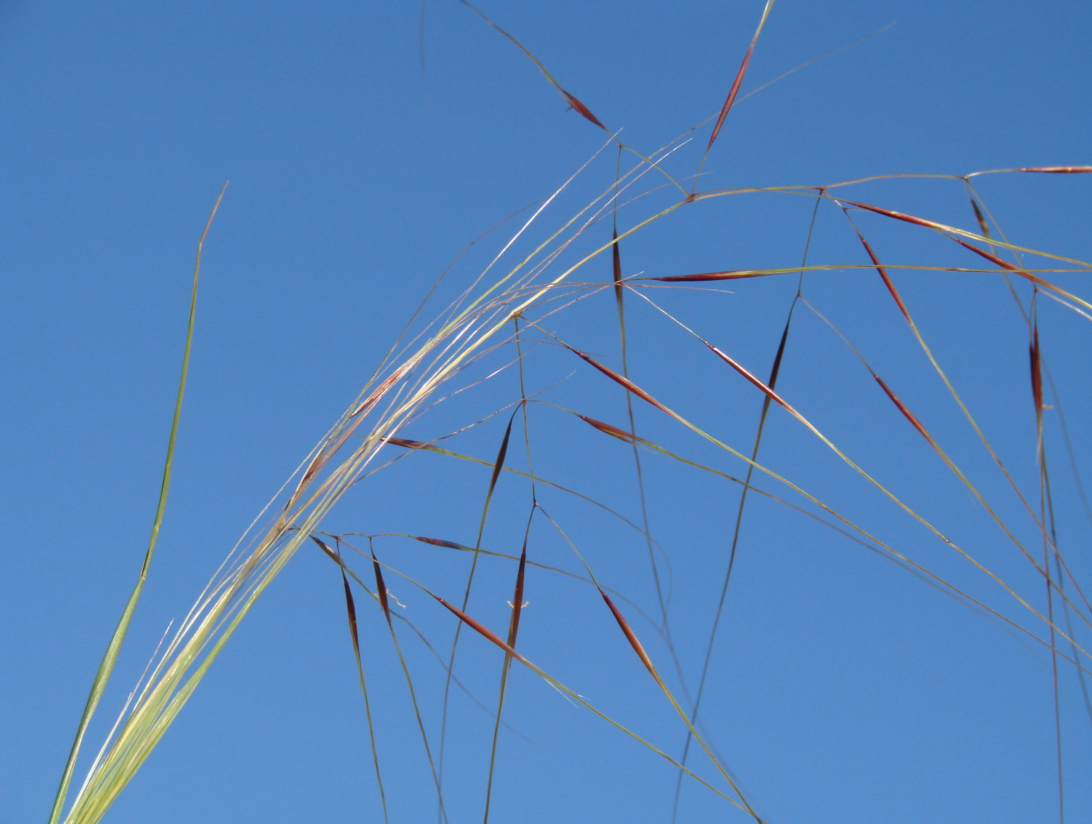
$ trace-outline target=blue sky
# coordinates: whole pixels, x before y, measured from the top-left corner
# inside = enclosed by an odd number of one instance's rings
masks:
[[[361,388],[439,274],[475,238],[588,166],[512,252],[547,234],[613,183],[616,152],[515,47],[459,2],[429,2],[420,46],[418,4],[57,2],[0,3],[0,244],[4,250],[0,428],[6,549],[0,562],[0,654],[4,659],[0,821],[45,820],[93,672],[138,570],[153,515],[178,374],[196,240],[221,187],[231,181],[205,248],[196,336],[170,502],[148,588],[90,741],[99,743],[170,621],[180,618],[240,534]],[[754,496],[747,505],[731,587],[703,701],[702,728],[766,821],[1054,821],[1059,818],[1050,650],[805,516]],[[1092,163],[1092,14],[1084,3],[778,2],[758,44],[742,94],[838,47],[875,36],[804,67],[735,105],[703,169],[702,189],[825,185],[871,176]],[[337,571],[318,551],[302,551],[268,590],[107,821],[382,821]],[[629,145],[650,153],[718,112],[761,12],[761,3],[492,3],[481,6]],[[642,463],[651,530],[669,560],[675,664],[651,619],[659,609],[644,539],[616,519],[558,492],[540,500],[612,589],[673,690],[697,684],[731,540],[739,487],[649,454]],[[778,389],[844,451],[1042,612],[1048,607],[1042,578],[893,406],[852,353],[806,305],[797,304]],[[491,819],[499,821],[670,821],[676,773],[668,764],[518,668],[505,706]],[[895,268],[891,274],[933,351],[1029,501],[1040,501],[1025,324],[1003,280],[995,274]],[[809,273],[803,294],[861,350],[1025,543],[1042,556],[1034,526],[923,353],[873,269]],[[678,758],[686,730],[633,654],[593,587],[533,569],[519,643],[527,655],[605,712]],[[626,240],[621,249],[624,275],[638,277],[799,264],[814,198],[765,193],[693,203]],[[761,460],[1022,627],[1046,638],[1044,623],[844,464],[783,410],[771,409]],[[633,294],[627,303],[633,379],[735,448],[750,451],[763,395]],[[417,453],[360,484],[330,517],[329,531],[419,534],[473,544],[489,471],[451,458]],[[433,820],[436,800],[406,688],[379,611],[358,594],[362,640],[392,821]],[[646,294],[757,374],[767,375],[796,286],[795,275],[731,282],[727,292],[646,288]],[[1081,175],[996,175],[975,179],[981,197],[1014,244],[1089,261],[1090,177]],[[641,521],[631,451],[545,403],[529,413],[535,471]],[[1040,297],[1040,334],[1079,470],[1092,459],[1088,319]],[[452,823],[481,817],[492,725],[489,714],[457,690],[449,722],[444,796]],[[625,426],[622,390],[567,352],[542,343],[526,359],[527,388],[549,402]],[[912,178],[861,184],[845,196],[976,231],[965,188],[959,180]],[[1092,726],[1073,667],[1063,662],[1060,687],[1066,814],[1074,822],[1091,815]],[[1061,550],[1078,582],[1089,581],[1089,528],[1055,409],[1045,428]],[[986,262],[929,231],[860,212],[854,218],[885,263],[978,268]],[[511,367],[418,420],[401,435],[428,441],[474,423],[520,398]],[[612,293],[600,292],[543,321],[544,328],[621,369]],[[468,559],[402,539],[378,539],[381,557],[453,600],[464,587]],[[482,546],[517,555],[531,499],[526,482],[502,477]],[[738,475],[745,466],[638,403],[638,432],[689,458]],[[835,203],[826,200],[817,214],[809,260],[859,266],[869,261]],[[408,630],[403,640],[432,744],[439,736],[444,671]],[[456,674],[483,705],[494,707],[502,655],[477,638],[464,638]],[[452,270],[424,315],[428,320],[479,273],[520,225],[513,219],[475,245]],[[499,632],[506,624],[515,564],[486,564],[469,610]],[[387,581],[409,617],[443,653],[454,622],[419,591]],[[675,197],[655,173],[643,176],[618,216],[623,231]],[[748,819],[692,782],[684,784],[679,821]],[[528,549],[539,562],[579,573],[579,561],[539,516]],[[448,441],[452,449],[492,461],[505,427],[500,415]],[[679,178],[694,174],[710,131],[706,124],[664,164]],[[1085,274],[1049,274],[1063,288],[1092,301]],[[508,346],[465,377],[468,384],[512,360]],[[578,277],[608,281],[610,259],[600,255]],[[580,238],[586,252],[610,238],[604,221]],[[521,429],[509,460],[527,466]],[[758,486],[808,506],[769,480]],[[1077,642],[1091,634],[1073,615]]]

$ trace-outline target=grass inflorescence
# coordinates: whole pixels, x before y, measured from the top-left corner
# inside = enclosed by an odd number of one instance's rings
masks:
[[[466,692],[487,715],[481,794],[484,821],[520,760],[506,753],[512,693],[525,683],[512,674],[520,667],[663,762],[670,773],[670,818],[677,819],[684,787],[695,785],[721,799],[734,814],[761,822],[770,803],[736,775],[748,755],[733,749],[731,767],[703,718],[746,522],[772,511],[797,514],[909,571],[939,591],[1050,653],[1059,812],[1065,804],[1066,683],[1077,684],[1087,704],[1092,610],[1075,565],[1061,550],[1053,502],[1059,480],[1047,470],[1054,430],[1049,414],[1063,414],[1041,337],[1043,296],[1083,321],[1092,320],[1092,303],[1072,291],[1073,274],[1090,272],[1092,264],[1009,242],[973,181],[983,175],[1086,174],[1088,166],[1034,166],[955,175],[883,175],[855,181],[757,188],[702,188],[703,169],[730,117],[774,2],[768,1],[703,147],[690,131],[651,153],[629,147],[515,37],[471,5],[475,12],[526,55],[575,112],[605,136],[599,153],[539,205],[454,301],[423,323],[433,305],[426,301],[359,393],[254,522],[157,653],[77,787],[72,781],[89,722],[98,707],[147,577],[166,501],[193,330],[202,234],[182,374],[155,525],[140,575],[93,684],[49,823],[88,824],[99,821],[152,752],[256,601],[302,547],[317,548],[337,572],[366,719],[380,814],[390,821],[389,800],[406,789],[383,765],[385,743],[374,720],[381,711],[360,637],[385,625],[409,699],[440,822],[457,819],[446,796],[445,768],[458,744],[450,720],[452,702]],[[998,446],[919,319],[924,308],[899,285],[921,273],[988,279],[1009,289],[1024,322],[1013,333],[1027,337],[1027,391],[1034,418],[1035,489],[1005,462],[1012,449]],[[917,504],[894,468],[838,441],[845,430],[810,396],[782,379],[806,336],[826,335],[855,358],[865,384],[894,416],[884,437],[924,447],[1004,538],[987,552],[949,530],[933,506]],[[809,219],[798,241],[800,265],[630,274],[627,244],[657,225],[732,199],[762,196],[806,203]],[[539,576],[555,576],[582,588],[581,616],[595,602],[600,620],[583,631],[631,653],[648,684],[618,678],[612,690],[654,688],[678,734],[673,740],[615,713],[536,662],[548,653],[527,626],[550,627],[550,616],[524,615]],[[476,530],[461,540],[388,531],[377,514],[355,534],[325,532],[324,520],[343,498],[393,462],[431,473],[440,462],[482,469],[479,485],[462,492],[475,501]],[[905,369],[889,375],[891,359],[819,307],[829,292],[812,284],[848,274],[877,280],[934,377],[988,458],[991,476],[916,409],[917,386],[902,387]],[[649,479],[665,465],[699,476],[715,487],[723,533],[703,619],[673,603],[672,541],[653,513],[663,513]],[[730,337],[685,313],[728,284],[741,291],[771,281],[786,284],[787,300],[765,363],[735,352]],[[968,228],[883,206],[882,183],[911,179],[966,189]],[[548,474],[557,462],[537,458],[564,449],[592,453],[619,446],[627,452],[615,488],[599,489]],[[620,528],[643,549],[623,576],[567,523],[570,502]],[[515,374],[517,387],[502,407],[445,430],[434,426],[444,402]],[[871,234],[895,231],[920,233],[947,243],[950,264],[889,260]],[[495,700],[482,699],[458,677],[469,635],[487,641],[497,654]],[[468,560],[465,579],[436,581],[405,571],[399,561],[412,545]],[[836,231],[848,232],[864,257],[816,264],[812,246],[819,216],[839,218]],[[507,630],[498,630],[477,613],[485,565],[504,568]],[[724,390],[753,408],[756,425],[734,432],[694,400]],[[394,610],[388,584],[393,578],[429,597],[437,612],[423,618]],[[611,165],[596,196],[557,221],[573,181]],[[398,637],[403,628],[428,647],[437,669],[415,673]],[[775,437],[808,445],[822,472],[805,471],[769,443]],[[681,395],[640,361],[652,352],[676,375],[700,383]],[[494,432],[496,451],[479,457],[453,445],[464,432]],[[491,544],[492,524],[516,521],[523,541],[510,552]],[[581,332],[588,317],[616,334],[617,351],[600,354],[603,337]],[[578,376],[539,384],[533,366],[547,360]],[[438,708],[424,706],[420,681],[436,675],[442,683]],[[618,582],[648,573],[646,593],[629,597]],[[866,508],[885,508],[892,526],[878,528]],[[1083,489],[1066,429],[1074,488]],[[523,484],[525,500],[512,504],[509,482]],[[538,551],[546,543],[563,547],[568,559]],[[852,302],[863,281],[844,278]],[[615,422],[598,418],[615,401]],[[551,637],[552,644],[582,643],[580,638]],[[866,510],[841,491],[850,484]]]

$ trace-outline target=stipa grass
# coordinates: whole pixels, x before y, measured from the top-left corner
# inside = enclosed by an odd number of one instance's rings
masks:
[[[460,666],[464,626],[501,652],[497,698],[484,732],[490,741],[482,772],[485,819],[499,789],[497,766],[512,764],[501,736],[516,663],[656,756],[670,769],[675,817],[686,778],[730,805],[731,812],[762,821],[773,802],[738,780],[748,753],[732,750],[731,766],[702,722],[702,701],[748,504],[748,494],[793,506],[925,578],[941,590],[1050,651],[1059,798],[1064,804],[1063,679],[1071,675],[1084,691],[1092,611],[1055,530],[1044,426],[1046,400],[1038,296],[1046,293],[1083,320],[1092,306],[1023,259],[1033,257],[1069,277],[1089,264],[1013,244],[991,231],[980,195],[970,201],[978,232],[840,195],[850,183],[785,187],[698,189],[699,175],[737,97],[772,2],[767,5],[692,176],[675,170],[687,160],[685,139],[650,154],[632,151],[611,133],[603,147],[627,158],[598,196],[520,257],[515,251],[543,222],[570,182],[549,197],[459,298],[405,344],[397,343],[350,406],[312,451],[210,582],[134,692],[67,808],[67,791],[87,725],[105,686],[148,570],[152,548],[97,679],[50,821],[97,822],[150,755],[249,610],[300,547],[316,545],[337,568],[364,705],[382,815],[395,791],[382,766],[384,743],[376,734],[359,635],[363,622],[385,622],[400,664],[441,820],[455,818],[444,796],[449,734],[447,710]],[[933,370],[1025,510],[994,504],[952,457],[892,379],[882,380],[865,351],[841,325],[829,325],[861,361],[885,398],[989,515],[1031,567],[1022,574],[993,546],[968,547],[888,480],[890,466],[867,467],[807,408],[812,399],[777,385],[782,365],[793,358],[799,324],[791,321],[798,301],[815,311],[812,282],[827,273],[856,267],[879,279]],[[1028,323],[1030,387],[1035,418],[1038,505],[1011,473],[935,356],[890,271],[927,269],[913,262],[885,263],[855,218],[866,214],[955,242],[953,264],[932,271],[1023,279],[1026,291],[1013,293]],[[758,193],[809,200],[813,224],[821,209],[846,216],[868,261],[785,267],[626,277],[621,247],[669,217]],[[534,456],[570,445],[561,439],[544,447],[534,427],[550,416],[579,419],[631,451],[638,512],[623,516],[646,550],[655,608],[614,599],[606,562],[539,493],[572,487],[595,504],[603,494],[538,474]],[[634,656],[677,726],[672,742],[644,730],[643,718],[623,719],[542,664],[523,612],[528,568],[578,577],[597,604],[615,641]],[[362,525],[369,549],[354,546],[348,534],[323,532],[324,520],[346,493],[391,461],[419,460],[427,453],[444,460],[475,461],[489,469],[473,544],[442,537],[380,534],[381,526]],[[716,581],[712,623],[680,622],[673,607],[670,553],[648,514],[659,501],[646,487],[647,459],[666,459],[736,482],[741,495],[725,504],[735,526],[723,547],[727,569],[706,572]],[[682,318],[674,305],[705,296],[693,284],[759,283],[778,277],[795,285],[768,377],[729,344]],[[486,459],[437,445],[460,432],[421,435],[439,401],[515,370],[520,390],[509,399],[498,450]],[[398,639],[397,624],[417,625],[392,610],[387,580],[396,575],[425,594],[453,618],[452,640],[436,639],[443,689],[438,724],[419,700],[420,688]],[[759,426],[744,435],[727,429],[684,395],[673,398],[638,375],[637,341],[666,350],[667,330],[682,334],[663,367],[683,376],[692,371],[703,392],[742,379]],[[426,581],[391,560],[398,537],[471,556],[465,581]],[[527,480],[530,502],[518,512],[524,536],[518,554],[488,549],[488,526],[508,513],[495,503],[499,479],[515,474]],[[506,582],[508,632],[498,633],[474,608],[475,578],[484,563],[500,560],[517,566]],[[761,449],[769,416],[781,413],[777,431],[795,447],[789,424],[837,458],[817,475]],[[528,386],[527,369],[553,356],[581,368],[582,407],[562,408],[549,384]],[[619,352],[602,356],[565,323],[570,314],[584,319],[603,293],[615,306],[599,320],[618,324]],[[897,509],[898,525],[887,538],[837,487],[851,482],[870,507]],[[922,532],[967,563],[973,575],[919,550]],[[538,561],[536,544],[551,541],[568,549],[571,569]],[[700,462],[660,443],[666,422],[682,430],[686,450],[701,451]],[[605,125],[531,57],[578,114],[607,133]],[[592,416],[609,398],[626,400],[623,426]],[[1015,168],[1011,173],[1079,174],[1092,169],[1076,166]],[[682,644],[704,647],[699,676],[680,651]],[[162,516],[171,464],[170,452],[151,548]],[[513,438],[523,441],[527,467],[516,468]],[[574,643],[609,631],[600,622],[587,628]],[[367,593],[367,611],[353,598],[353,584]],[[972,189],[975,173],[946,180]],[[1042,559],[1030,553],[1028,535],[1042,543]],[[359,564],[371,567],[374,589],[363,582]],[[648,192],[676,197],[660,209]],[[630,610],[646,619],[638,629],[626,615]],[[636,327],[634,306],[649,310]],[[613,690],[638,689],[624,678]],[[780,462],[809,477],[798,481]]]

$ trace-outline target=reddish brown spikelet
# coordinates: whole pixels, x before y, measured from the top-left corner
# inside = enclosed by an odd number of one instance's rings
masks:
[[[1031,341],[1029,347],[1032,389],[1037,421],[1041,428],[1043,400],[1040,353],[1037,323],[1033,328]]]
[[[514,416],[510,419],[504,434],[492,472],[489,488],[489,495],[491,496],[496,484],[499,475],[503,468],[505,460],[512,427]]]
[[[936,229],[944,230],[945,226],[929,220],[867,204],[848,200],[844,202],[855,207],[863,209],[914,224]]]
[[[389,626],[393,629],[389,599],[383,576],[381,567],[377,559],[373,548],[372,552],[373,566],[377,589],[379,599]]]
[[[322,550],[326,554],[339,565],[342,577],[348,617],[354,648],[359,658],[359,646],[355,603],[348,580],[346,576],[344,564],[340,557],[324,542],[312,534],[311,538]]]
[[[387,441],[388,443],[405,448],[417,449],[424,448],[428,446],[426,443],[414,440],[391,437]]]
[[[871,246],[861,233],[854,227],[860,240],[890,293],[907,321],[913,324],[908,311],[901,297],[883,266]]]
[[[1044,287],[1054,290],[1056,288],[1049,282],[1006,261],[959,238],[951,237],[955,242],[998,265]],[[851,201],[845,201],[847,204],[907,222],[939,230],[943,232],[949,232],[948,228],[935,222],[905,214],[862,203]]]
[[[924,427],[916,417],[895,394],[880,377],[873,372],[874,378],[892,401],[908,420],[930,444],[935,446],[934,441]]]
[[[513,609],[510,621],[509,633],[507,642],[510,647],[515,648],[516,641],[523,603],[526,560],[526,545],[524,545],[521,554],[512,604]]]
[[[614,227],[613,232],[612,260],[613,266],[613,278],[615,286],[616,301],[621,305],[623,298],[622,271],[620,256],[620,249],[618,239],[617,229]]]
[[[447,548],[458,549],[468,549],[468,548],[460,544],[440,539],[418,536],[413,536],[416,540],[430,544]]]
[[[737,73],[710,137],[707,147],[707,152],[713,145],[738,94],[748,68],[756,43],[757,33],[748,49]]]
[[[378,401],[394,383],[404,375],[406,367],[402,367],[384,380],[382,384],[349,415],[349,419],[356,418],[354,422],[343,430],[335,442],[322,450],[308,469],[297,488],[297,491],[302,488],[325,463],[332,457],[351,436],[364,419],[361,413],[368,409]]]
[[[404,375],[407,367],[401,367],[373,391],[371,395],[352,412],[348,418],[359,418],[343,430],[335,442],[323,448],[310,464],[297,485],[293,495],[286,504],[286,508],[291,506],[295,502],[296,497],[329,461],[354,432],[364,418],[360,417],[360,413],[367,409],[379,400],[394,383]]]
[[[566,347],[607,376],[634,394],[667,414],[671,414],[667,408],[627,378],[615,372],[584,353],[577,350],[566,344]]]
[[[562,88],[558,87],[568,102],[571,107],[588,120],[606,132],[606,128],[584,104],[573,95]]]
[[[705,154],[708,154],[721,129],[728,113],[737,97],[746,73],[756,45],[773,4],[774,0],[767,0],[758,26],[750,42],[749,46],[738,70],[710,137]]]
[[[666,282],[691,282],[714,281],[733,279],[760,277],[767,276],[771,273],[755,272],[738,270],[732,271],[728,271],[701,273],[684,275],[654,277],[650,280]]]
[[[342,563],[340,560],[330,547],[314,535],[310,535],[311,539],[333,560],[339,564],[339,567]]]
[[[1037,284],[1052,290],[1056,288],[1048,281],[1034,274],[1020,268],[992,254],[958,238],[952,238],[959,244],[1005,269],[1015,273]]]
[[[527,661],[519,653],[489,629],[479,622],[439,596],[433,595],[438,601],[461,620],[484,637],[521,661]]]
[[[979,205],[973,197],[971,199],[971,204],[980,228],[981,234],[987,238],[991,237],[988,224]]]
[[[600,587],[599,592],[611,611],[624,634],[642,662],[657,682],[662,683],[660,677],[656,671],[652,662],[636,635],[624,617],[607,594]]]
[[[355,603],[348,580],[342,569],[342,577],[348,618],[355,654],[359,657],[360,653],[356,612],[355,607]]]
[[[1092,173],[1092,166],[1057,166],[1053,167],[1032,167],[1020,168],[1016,170],[1020,172],[1041,173],[1067,174],[1080,173]]]
[[[787,342],[791,320],[791,315],[786,321],[772,367],[768,384],[771,390],[775,387],[778,378],[781,365]]]
[[[383,396],[393,383],[397,381],[402,375],[405,369],[400,369],[389,376],[351,413],[350,417],[355,417],[374,404],[377,400]]]
[[[776,402],[787,410],[794,414],[798,414],[791,405],[790,405],[773,390],[758,378],[733,359],[711,344],[707,344],[712,351],[736,370],[754,385],[762,391],[772,400]]]
[[[579,418],[595,428],[609,435],[631,443],[634,439],[632,434],[612,425],[587,416],[577,414]]]
[[[323,450],[313,459],[297,484],[297,491],[304,488],[314,477],[320,470],[323,465],[328,461],[330,452]],[[293,503],[291,498],[289,504]]]

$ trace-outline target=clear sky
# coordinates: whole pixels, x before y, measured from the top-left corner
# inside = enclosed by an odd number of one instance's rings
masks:
[[[96,665],[138,572],[155,506],[181,357],[195,245],[220,188],[231,181],[205,248],[194,348],[170,500],[149,584],[86,751],[93,755],[171,620],[179,620],[242,532],[359,391],[439,275],[475,238],[584,170],[503,260],[511,263],[613,184],[617,154],[606,133],[578,114],[518,48],[456,0],[385,3],[161,2],[0,1],[0,346],[0,495],[6,539],[0,561],[0,822],[45,821]],[[953,399],[873,268],[809,271],[802,290],[922,421],[1014,535],[1012,540],[899,412],[846,344],[806,304],[797,302],[777,390],[854,461],[1027,602],[1026,607],[851,468],[782,408],[772,408],[759,460],[997,613],[993,618],[804,514],[756,494],[748,500],[698,726],[767,822],[1051,822],[1059,819],[1056,723],[1045,582],[1018,547],[1042,563],[1043,536]],[[1092,163],[1092,11],[1086,2],[777,1],[757,46],[740,95],[703,168],[700,190],[828,185],[860,178]],[[337,567],[308,545],[269,588],[107,820],[117,822],[383,821]],[[489,2],[481,6],[625,143],[647,156],[719,112],[762,10],[761,2]],[[538,499],[610,590],[682,705],[697,688],[732,541],[740,486],[647,451],[642,458],[644,492],[672,643],[667,643],[648,548],[638,528],[555,488]],[[1032,509],[1041,510],[1026,323],[1003,278],[987,262],[928,229],[857,211],[852,217],[885,263],[923,337]],[[523,669],[513,670],[504,709],[490,819],[499,822],[671,822],[677,769]],[[642,293],[765,380],[798,284],[792,274],[668,289],[645,281],[627,297],[628,366],[635,381],[733,448],[750,453],[764,394],[640,297]],[[676,759],[687,733],[590,584],[533,566],[528,573],[519,649],[575,692]],[[628,427],[624,391],[540,332],[528,332],[525,375],[529,404],[529,446],[536,473],[643,523],[632,451],[557,407]],[[800,265],[816,189],[728,196],[687,205],[621,243],[622,274],[633,278]],[[1092,462],[1089,319],[1041,295],[1036,303],[1048,377],[1044,433],[1060,552],[1071,570],[1068,616],[1052,595],[1058,628],[1092,651],[1091,612],[1072,582],[1092,596],[1091,521],[1073,473]],[[490,471],[453,457],[416,453],[352,488],[325,526],[329,532],[421,534],[473,546]],[[436,794],[405,682],[379,607],[358,590],[356,608],[391,822],[436,821]],[[451,823],[481,819],[503,653],[464,632],[445,736],[444,799]],[[1092,176],[1012,174],[974,178],[982,202],[1014,245],[1089,261]],[[484,421],[444,443],[449,449],[492,462],[511,411],[483,420],[521,398],[508,344],[452,384],[470,387],[398,434],[427,441]],[[1057,659],[1066,820],[1092,820],[1092,717],[1072,662]],[[830,192],[978,232],[963,181],[893,178]],[[540,327],[621,371],[614,293],[595,289]],[[622,197],[620,232],[679,199],[669,174],[689,188],[709,138],[709,122]],[[381,558],[452,602],[462,599],[469,557],[400,537],[374,541]],[[747,465],[635,400],[637,433],[691,460],[740,477]],[[502,475],[481,547],[518,556],[532,497],[526,480]],[[398,627],[434,756],[440,739],[444,668],[407,625]],[[808,263],[864,267],[870,260],[836,202],[826,198],[816,213]],[[521,212],[461,257],[420,318],[428,322],[481,272],[531,212]],[[456,621],[425,594],[389,575],[396,608],[447,658]],[[467,609],[503,635],[517,565],[487,558]],[[584,567],[543,513],[535,512],[527,557],[577,575]],[[685,780],[677,821],[749,820],[714,793]],[[585,230],[561,263],[610,240],[610,216]],[[755,486],[820,515],[805,497],[756,474]],[[611,280],[609,252],[573,275],[582,283]],[[1042,276],[1092,302],[1086,273]],[[694,750],[687,764],[731,795],[709,758]],[[508,465],[526,470],[528,449],[517,417]],[[1073,265],[1025,254],[1029,269]],[[1017,277],[1016,296],[1028,308],[1032,289]],[[747,97],[769,80],[850,43]]]

